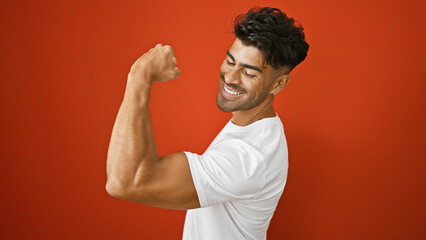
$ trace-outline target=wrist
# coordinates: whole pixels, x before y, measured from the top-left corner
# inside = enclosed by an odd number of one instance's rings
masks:
[[[123,106],[123,104],[127,106],[132,106],[132,108],[142,109],[150,107],[149,106],[149,93],[147,94],[139,94],[131,93],[126,91],[123,99],[122,104]]]
[[[147,80],[149,79],[148,78],[139,76],[129,73],[128,79],[123,102],[128,102],[144,107],[148,105],[149,103],[150,92],[152,87],[152,82]]]

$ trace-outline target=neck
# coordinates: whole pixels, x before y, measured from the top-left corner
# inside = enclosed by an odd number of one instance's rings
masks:
[[[274,96],[271,94],[259,105],[251,109],[247,110],[242,110],[234,112],[232,112],[233,116],[232,121],[235,125],[241,126],[245,126],[250,124],[261,119],[271,117],[275,117],[276,115],[273,105]]]

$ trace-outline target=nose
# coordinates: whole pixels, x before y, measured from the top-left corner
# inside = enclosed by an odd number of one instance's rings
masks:
[[[228,84],[240,84],[241,80],[240,78],[240,74],[237,73],[239,72],[237,68],[238,67],[232,67],[224,76],[224,81]]]

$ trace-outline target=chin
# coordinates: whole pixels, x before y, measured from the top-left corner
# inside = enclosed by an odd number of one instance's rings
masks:
[[[219,109],[223,112],[231,112],[236,111],[235,108],[234,108],[228,104],[227,105],[227,100],[222,97],[220,91],[219,89],[219,91],[216,100],[217,105]]]
[[[234,112],[233,111],[232,109],[225,108],[222,106],[218,104],[217,103],[218,108],[223,112],[228,112],[226,113],[230,112]]]
[[[227,105],[222,102],[221,101],[219,98],[220,97],[218,97],[216,102],[219,109],[223,112],[231,112],[234,110],[230,108],[228,107],[224,105]]]

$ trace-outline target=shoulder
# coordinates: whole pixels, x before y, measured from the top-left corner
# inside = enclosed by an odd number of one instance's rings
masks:
[[[248,174],[248,178],[253,174],[252,172],[261,170],[262,155],[258,148],[249,142],[242,139],[233,138],[235,139],[227,139],[220,141],[216,144],[207,150],[202,156],[206,159],[211,160],[215,164],[224,164],[237,170],[243,170],[244,173]],[[248,171],[244,171],[245,168]]]
[[[263,122],[260,128],[261,128],[261,132],[258,136],[258,145],[260,149],[267,150],[264,148],[273,148],[282,147],[279,145],[286,144],[286,140],[283,125],[279,118],[274,118],[276,119],[269,119],[269,121],[267,121]]]
[[[246,126],[240,126],[233,124],[231,120],[224,128],[215,140],[212,145],[216,144],[223,141],[234,140],[240,140],[250,145],[255,145],[264,139],[269,139],[274,136],[278,137],[284,135],[283,126],[280,119],[277,115],[276,117],[264,118]]]
[[[223,201],[241,199],[249,199],[255,197],[265,184],[266,179],[264,165],[259,154],[258,150],[249,145],[245,142],[237,139],[230,140],[220,141],[201,155],[186,152],[191,171],[195,185],[199,194],[201,206],[207,206],[218,203]]]

